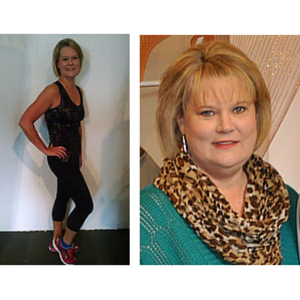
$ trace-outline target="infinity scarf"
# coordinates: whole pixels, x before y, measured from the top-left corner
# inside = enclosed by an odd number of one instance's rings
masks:
[[[245,196],[245,204],[242,216],[233,211],[225,198],[208,176],[200,172],[189,156],[181,151],[174,160],[165,159],[160,175],[154,180],[154,185],[166,194],[180,215],[187,220],[198,236],[224,259],[234,264],[253,265],[280,265],[282,260],[280,241],[280,229],[282,225],[288,218],[290,205],[288,191],[280,175],[271,165],[265,162],[258,156],[252,155],[244,167],[248,180]]]

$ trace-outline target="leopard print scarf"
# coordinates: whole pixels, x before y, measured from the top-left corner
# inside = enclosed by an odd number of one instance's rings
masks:
[[[235,264],[252,265],[272,265],[281,264],[282,259],[280,241],[280,229],[282,225],[288,218],[290,205],[288,191],[281,177],[275,169],[256,155],[252,155],[244,167],[248,180],[246,190],[244,211],[242,217],[233,211],[223,195],[218,190],[212,181],[204,174],[199,171],[189,155],[181,151],[174,160],[165,159],[160,175],[154,181],[154,185],[165,193],[179,213],[183,218],[188,220],[191,226],[199,237],[226,260]]]

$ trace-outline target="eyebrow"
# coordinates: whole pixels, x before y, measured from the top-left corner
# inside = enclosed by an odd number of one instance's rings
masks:
[[[248,101],[244,100],[246,101],[239,101],[233,104],[232,106],[247,105],[251,104],[254,102],[252,101]],[[199,109],[201,109],[206,108],[204,109],[210,108],[208,109],[214,108],[217,106],[215,105],[200,105],[196,107]]]
[[[67,56],[69,55],[64,55],[60,57],[62,58],[75,57],[79,57],[79,55],[73,55]]]

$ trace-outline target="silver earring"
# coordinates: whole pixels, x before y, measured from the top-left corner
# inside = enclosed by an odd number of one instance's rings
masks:
[[[188,154],[188,147],[186,137],[184,133],[182,136],[182,142],[183,150],[184,154]]]

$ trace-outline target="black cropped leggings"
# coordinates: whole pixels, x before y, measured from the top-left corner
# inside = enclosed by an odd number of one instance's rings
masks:
[[[53,221],[63,221],[66,213],[68,202],[70,198],[74,201],[75,207],[69,216],[67,222],[67,227],[73,231],[78,232],[86,219],[93,209],[93,204],[90,192],[79,168],[79,160],[72,162],[62,162],[58,157],[48,156],[47,159],[50,168],[57,178],[57,193],[52,212],[52,217]]]

